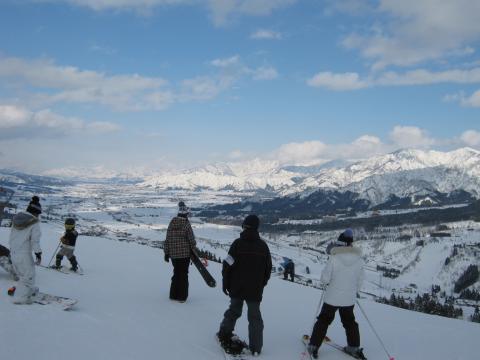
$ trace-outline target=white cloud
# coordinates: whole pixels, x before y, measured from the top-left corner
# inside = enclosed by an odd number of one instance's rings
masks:
[[[117,125],[110,122],[89,122],[73,117],[65,117],[54,112],[49,109],[45,109],[35,112],[24,108],[11,105],[0,105],[0,139],[47,137],[62,135],[70,135],[75,133],[86,132],[96,134],[107,133],[117,131],[121,128]]]
[[[29,0],[32,1],[55,2],[64,2],[79,6],[87,7],[95,11],[120,10],[134,11],[143,15],[149,15],[155,8],[168,6],[183,5],[205,6],[211,14],[214,23],[218,26],[225,25],[232,17],[244,15],[251,16],[263,16],[271,14],[274,11],[294,4],[298,0]]]
[[[150,95],[159,91],[168,84],[164,79],[158,78],[144,77],[137,74],[127,75],[110,75],[88,70],[81,70],[75,67],[55,65],[51,60],[26,60],[18,58],[0,57],[0,79],[4,79],[14,83],[22,84],[27,88],[37,89],[37,95],[33,98],[36,102],[47,105],[59,102],[80,103],[95,103],[110,107],[116,110],[127,111],[149,109],[154,109],[157,103],[148,101]]]
[[[272,67],[268,66],[263,66],[265,67],[260,67],[252,71],[252,78],[255,80],[272,80],[278,78],[278,73],[276,69]]]
[[[187,101],[198,100],[203,101],[212,99],[218,96],[219,94],[232,86],[236,80],[236,77],[224,75],[224,76],[211,77],[207,76],[202,76],[190,79],[187,79],[182,82],[182,88],[181,95],[178,97],[183,101]]]
[[[40,0],[38,1],[51,2],[66,2],[71,4],[90,8],[95,11],[112,10],[132,10],[146,14],[150,10],[156,7],[169,5],[192,4],[196,3],[199,1],[191,0]]]
[[[231,88],[235,83],[243,77],[249,77],[255,80],[273,80],[279,75],[273,67],[267,66],[251,69],[242,62],[240,56],[236,55],[228,58],[213,60],[208,63],[216,69],[214,74],[194,77],[180,81],[178,85],[172,85],[162,78],[141,76],[137,74],[108,75],[104,73],[88,70],[82,70],[72,66],[59,66],[50,60],[27,60],[9,57],[0,57],[0,88],[6,84],[21,90],[22,102],[37,107],[47,107],[57,103],[73,103],[102,105],[117,111],[134,111],[163,110],[177,102],[204,100],[212,99]]]
[[[480,132],[476,130],[470,130],[463,132],[460,137],[456,135],[446,139],[433,138],[428,135],[427,131],[418,127],[397,125],[392,129],[388,135],[388,139],[383,140],[377,136],[366,134],[350,141],[346,138],[344,142],[331,144],[323,142],[319,140],[289,143],[280,146],[279,148],[262,157],[268,159],[275,160],[284,165],[317,165],[336,160],[345,161],[352,161],[364,159],[374,156],[389,153],[401,149],[409,148],[412,149],[429,149],[438,148],[450,149],[453,147],[463,146],[480,147]]]
[[[477,22],[480,17],[480,2],[476,0],[441,1],[433,0],[380,0],[377,10],[377,21],[369,33],[352,33],[344,39],[343,44],[346,48],[358,49],[365,58],[373,62],[372,68],[378,70],[391,65],[402,66],[411,66],[422,62],[441,59],[453,56],[461,56],[472,52],[472,45],[480,40],[480,29]],[[383,19],[378,15],[383,14]]]
[[[88,130],[93,132],[97,134],[108,133],[119,131],[122,128],[116,124],[109,122],[93,122],[85,124],[85,128]]]
[[[414,126],[395,126],[391,132],[390,137],[394,144],[395,145],[401,148],[427,148],[435,144],[435,140],[429,137],[425,130],[419,128]]]
[[[403,73],[391,72],[386,72],[380,75],[374,82],[378,85],[390,86],[409,85],[425,85],[443,83],[456,83],[461,84],[480,83],[480,68],[473,68],[475,69],[466,70],[454,69],[445,71],[435,72],[423,69],[417,69]]]
[[[307,80],[307,84],[313,87],[321,87],[336,91],[355,90],[364,88],[369,86],[368,82],[361,80],[359,74],[355,73],[340,73],[324,72],[320,72],[315,75],[311,78]]]
[[[282,145],[279,149],[274,152],[274,157],[284,164],[301,164],[318,158],[322,156],[327,147],[328,146],[319,141],[306,141],[308,142],[297,143],[295,142]]]
[[[218,26],[224,25],[233,17],[242,15],[255,16],[262,16],[269,15],[274,11],[294,4],[298,0],[208,0],[208,5],[211,12],[214,23]]]
[[[345,91],[362,89],[367,87],[390,86],[413,86],[428,85],[444,83],[469,84],[480,83],[480,68],[474,68],[469,70],[455,69],[435,72],[424,69],[417,69],[401,73],[390,71],[368,76],[363,78],[357,73],[343,73],[321,72],[307,80],[307,84],[314,87],[321,87],[338,91]],[[456,100],[449,94],[444,100],[449,101]]]
[[[8,105],[0,105],[0,129],[14,128],[20,126],[27,124],[31,116],[31,113],[25,109],[14,106]]]
[[[465,106],[472,107],[480,107],[480,90],[478,90],[471,95],[472,96],[462,98],[461,100],[461,104]]]
[[[265,29],[259,29],[252,34],[251,33],[250,38],[258,40],[278,40],[282,39],[282,34],[279,32],[273,30]]]
[[[480,132],[475,130],[468,130],[461,134],[461,139],[466,145],[474,147],[480,146]]]
[[[275,160],[282,164],[293,165],[318,165],[333,160],[354,160],[367,158],[371,156],[389,152],[395,149],[394,145],[383,143],[380,138],[372,135],[363,135],[350,142],[332,144],[328,144],[321,141],[314,141],[296,142],[284,144],[267,156],[267,158]]]
[[[480,90],[476,90],[472,95],[468,96],[462,91],[452,94],[448,94],[443,97],[444,102],[457,102],[466,107],[480,107]]]
[[[221,58],[215,59],[211,61],[211,65],[222,68],[236,66],[240,64],[240,59],[238,55],[234,55],[234,56],[227,58]]]

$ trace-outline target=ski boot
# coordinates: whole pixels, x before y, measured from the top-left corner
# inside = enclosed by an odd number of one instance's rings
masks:
[[[318,357],[318,353],[319,347],[315,345],[311,344],[310,343],[307,347],[307,350],[311,357],[315,359],[319,358]]]
[[[363,353],[363,348],[347,346],[343,348],[344,352],[357,359],[363,360],[367,360],[367,359]]]

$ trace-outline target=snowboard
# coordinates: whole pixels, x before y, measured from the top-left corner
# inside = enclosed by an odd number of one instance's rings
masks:
[[[193,249],[191,251],[191,257],[190,255],[191,260],[208,286],[212,288],[216,286],[216,281],[206,268],[205,266],[200,259],[197,252]]]
[[[215,335],[215,338],[221,349],[224,355],[225,359],[226,360],[245,360],[253,358],[251,354],[248,350],[248,346],[245,342],[240,339],[237,340],[242,343],[243,343],[244,347],[242,353],[238,354],[232,354],[228,353],[222,345],[217,335]]]
[[[344,346],[341,346],[341,345],[334,342],[327,336],[325,336],[323,343],[332,347],[340,351],[346,355],[351,357],[351,358],[363,360],[367,360],[367,359],[363,354],[363,349],[359,349],[361,350],[361,355],[357,356],[352,354],[345,351]],[[312,359],[306,348],[308,345],[310,339],[310,335],[303,335],[302,338],[302,342],[304,343],[305,347],[305,352],[309,359]]]
[[[70,298],[53,295],[41,292],[38,292],[33,298],[33,302],[37,304],[44,305],[53,305],[62,309],[66,311],[71,310],[78,301]]]

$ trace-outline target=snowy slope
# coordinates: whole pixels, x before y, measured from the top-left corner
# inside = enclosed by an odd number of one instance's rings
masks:
[[[2,359],[26,359],[49,360],[64,357],[70,360],[131,359],[224,359],[213,337],[228,301],[219,288],[209,289],[193,267],[190,273],[190,295],[186,305],[168,301],[168,291],[172,266],[164,262],[160,251],[153,248],[92,237],[80,237],[77,248],[77,256],[86,273],[85,277],[66,275],[42,268],[37,268],[37,283],[43,291],[77,298],[79,303],[74,311],[64,312],[51,307],[38,305],[18,306],[11,304],[5,290],[13,283],[5,272],[0,269],[0,333]],[[476,356],[480,334],[480,325],[469,322],[419,314],[363,300],[362,304],[393,356],[398,360],[422,360],[426,359],[447,360],[471,360]],[[310,329],[321,291],[273,278],[266,289],[262,308],[265,324],[265,344],[261,358],[267,360],[301,359],[300,335]],[[370,359],[382,359],[386,356],[362,315],[357,311],[365,352]],[[44,223],[42,243],[46,262],[52,253],[62,229],[57,225]],[[321,360],[349,359],[328,347],[321,347]],[[343,329],[337,318],[329,331],[329,336],[340,342],[344,341]],[[236,327],[243,338],[247,335],[246,321],[243,317]],[[8,243],[8,229],[0,228],[0,244]],[[220,265],[211,263],[208,269],[220,280]]]

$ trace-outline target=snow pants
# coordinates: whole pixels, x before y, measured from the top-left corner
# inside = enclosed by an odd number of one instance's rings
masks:
[[[261,352],[263,345],[263,333],[264,325],[260,309],[260,302],[256,302],[246,301],[248,309],[247,315],[248,321],[249,347],[252,352]],[[236,322],[242,315],[243,304],[244,300],[231,298],[230,306],[224,314],[223,320],[221,323],[219,332],[223,334],[231,334],[235,327]]]
[[[311,337],[310,344],[320,347],[326,335],[328,327],[334,319],[336,311],[339,310],[341,321],[346,333],[347,341],[348,346],[355,347],[360,347],[360,337],[358,324],[355,320],[354,311],[353,313],[354,306],[339,307],[330,305],[326,303],[324,303],[313,329]]]
[[[31,298],[34,294],[38,292],[38,288],[35,285],[35,267],[33,258],[31,253],[23,253],[25,252],[16,253],[12,251],[11,254],[11,258],[13,266],[15,272],[19,278],[18,284],[15,292],[14,303],[21,304],[27,304],[32,302]]]
[[[70,261],[72,269],[75,270],[78,268],[78,264],[75,256],[74,255],[74,249],[70,248],[67,248],[62,246],[56,255],[56,267],[60,268],[63,257],[66,256],[69,261]]]
[[[190,258],[179,258],[175,259],[172,259],[173,268],[173,275],[171,279],[170,295],[170,299],[174,300],[183,301],[187,300],[189,284],[188,279],[188,274],[190,262]]]

